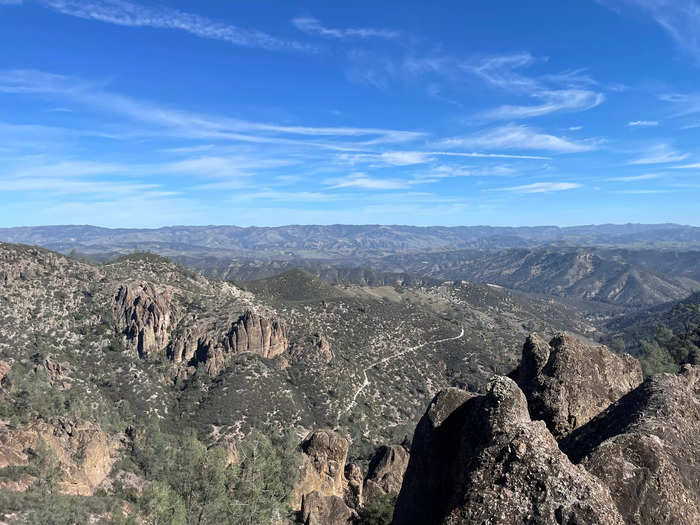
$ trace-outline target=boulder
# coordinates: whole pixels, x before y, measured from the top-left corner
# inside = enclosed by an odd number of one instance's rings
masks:
[[[644,383],[585,425],[575,431],[561,442],[562,449],[607,485],[620,512],[628,524],[675,524],[700,523],[700,461],[697,454],[700,449],[700,367],[685,365],[680,374],[660,374],[647,378]]]
[[[556,438],[561,438],[590,420],[612,403],[639,385],[643,379],[641,367],[637,360],[628,355],[622,356],[613,353],[604,346],[587,346],[570,335],[558,334],[548,344],[536,335],[529,336],[523,347],[521,363],[514,377],[527,398],[531,417],[536,420],[543,420]]]
[[[353,523],[356,513],[345,504],[342,498],[333,495],[325,496],[321,495],[317,490],[303,496],[301,512],[301,517],[303,525],[347,525]]]
[[[315,491],[321,496],[336,496],[342,501],[344,494],[344,469],[346,462],[349,445],[349,441],[338,433],[331,430],[317,430],[310,433],[301,444],[302,456],[302,463],[299,482],[295,488],[292,503],[293,510],[300,510],[303,497]]]
[[[37,452],[43,444],[56,459],[64,479],[59,485],[60,492],[81,495],[91,495],[96,487],[101,483],[110,472],[114,459],[115,446],[97,424],[90,422],[59,419],[54,422],[39,420],[19,429],[7,430],[0,435],[0,469],[9,466],[25,466],[29,464],[30,455]]]
[[[491,380],[486,395],[460,394],[453,391],[440,392],[417,427],[406,476],[394,512],[394,525],[421,523],[469,524],[476,523],[502,524],[523,523],[544,524],[555,523],[624,524],[606,487],[595,477],[570,461],[559,449],[556,441],[543,422],[530,420],[526,398],[515,382],[508,378],[497,376]],[[435,477],[415,479],[416,474]],[[438,462],[430,465],[425,457]],[[437,488],[430,489],[434,481]],[[435,425],[441,418],[443,424]]]
[[[407,450],[400,445],[381,446],[370,462],[367,476],[365,480],[363,493],[365,502],[379,495],[388,494],[398,494],[401,488],[406,470],[409,460],[409,454]]]

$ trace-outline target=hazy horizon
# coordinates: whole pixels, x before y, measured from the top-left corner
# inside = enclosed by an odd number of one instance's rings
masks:
[[[248,225],[234,224],[170,224],[159,226],[132,226],[128,227],[116,226],[103,226],[95,224],[44,224],[30,225],[0,226],[0,229],[67,227],[86,227],[115,230],[152,230],[170,228],[222,228],[229,227],[246,229],[247,228],[274,228],[297,227],[329,227],[333,226],[356,227],[400,227],[423,228],[547,228],[574,228],[614,226],[668,226],[700,228],[700,225],[686,224],[670,222],[627,222],[625,223],[597,223],[564,225],[558,224],[513,225],[505,224],[465,224],[453,225],[437,224],[427,225],[423,224],[357,223],[293,223],[273,225],[268,226],[255,224]]]

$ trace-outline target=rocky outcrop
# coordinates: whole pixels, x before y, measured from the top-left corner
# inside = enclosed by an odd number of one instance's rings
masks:
[[[344,469],[346,462],[349,445],[349,441],[338,433],[331,430],[318,430],[310,433],[301,444],[302,455],[302,464],[299,482],[295,488],[292,505],[295,510],[300,510],[303,497],[313,492],[317,492],[321,496],[337,496],[342,502],[344,493]]]
[[[514,377],[527,398],[531,417],[537,420],[544,420],[555,437],[560,438],[587,422],[618,399],[639,385],[643,380],[641,366],[637,360],[628,355],[622,356],[615,354],[603,346],[587,346],[571,336],[558,334],[548,344],[536,335],[531,335],[524,344],[520,366]]]
[[[227,335],[228,346],[233,353],[254,353],[266,358],[273,358],[287,350],[288,342],[284,330],[280,322],[274,319],[267,319],[248,310],[233,323]]]
[[[291,357],[298,360],[305,360],[318,361],[328,363],[334,358],[329,341],[322,334],[314,333],[300,342],[294,344],[291,350]]]
[[[379,448],[370,462],[367,476],[365,480],[363,493],[365,502],[379,495],[388,494],[398,494],[401,488],[405,472],[409,462],[409,454],[407,450],[400,445],[391,445],[389,446],[383,446]]]
[[[489,384],[487,395],[478,395],[453,389],[438,393],[416,429],[409,463],[394,515],[394,524],[435,523],[464,524],[558,523],[623,524],[622,520],[607,490],[597,478],[575,465],[559,450],[557,443],[543,422],[530,420],[526,398],[515,382],[508,378],[496,376]]]
[[[345,504],[342,498],[333,495],[327,496],[323,496],[317,490],[303,496],[301,512],[301,520],[304,525],[348,525],[354,522],[356,513]]]
[[[359,508],[363,503],[363,474],[361,468],[357,465],[352,463],[345,466],[344,477],[344,494],[343,499],[348,506],[354,509]]]
[[[463,422],[462,414],[464,405],[478,394],[455,388],[450,388],[439,392],[431,402],[426,412],[419,422],[414,434],[410,457],[394,515],[395,523],[411,523],[414,517],[417,523],[438,523],[447,510],[447,502],[459,474],[456,470],[455,458],[459,455],[460,438]]]
[[[243,314],[231,322],[223,335],[217,335],[217,329],[215,325],[200,324],[186,327],[177,335],[169,346],[168,353],[175,364],[184,363],[192,368],[202,363],[210,375],[217,375],[230,363],[232,356],[243,353],[254,353],[271,360],[287,350],[289,345],[285,330],[280,320],[264,317],[247,309]]]
[[[700,462],[697,457],[700,446],[700,367],[685,365],[680,374],[662,374],[650,377],[641,385],[561,442],[562,449],[600,479],[608,486],[620,512],[628,524],[675,524],[700,523]]]
[[[8,362],[4,361],[0,361],[0,384],[1,386],[3,382],[10,372],[12,367],[11,366]]]
[[[61,492],[80,495],[91,495],[93,491],[107,476],[113,463],[115,448],[107,436],[97,424],[89,422],[60,419],[52,423],[43,420],[39,420],[19,429],[7,430],[0,434],[0,468],[11,466],[19,467],[28,465],[32,454],[36,454],[43,446],[51,454],[55,456],[63,476],[60,486]]]
[[[170,341],[170,336],[169,332],[174,320],[171,308],[172,296],[167,292],[158,292],[152,285],[128,283],[120,286],[114,298],[112,307],[114,321],[119,331],[125,336],[127,344],[138,352],[139,357],[147,357],[149,353],[165,349]]]

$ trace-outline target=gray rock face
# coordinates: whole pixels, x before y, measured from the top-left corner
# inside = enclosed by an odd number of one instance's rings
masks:
[[[369,501],[376,496],[389,493],[398,494],[401,488],[406,469],[409,462],[409,454],[407,450],[400,445],[381,446],[369,464],[368,473],[364,483],[364,488],[363,493],[365,501]]]
[[[363,474],[361,469],[358,465],[351,463],[346,465],[344,474],[345,478],[344,483],[344,502],[350,507],[354,509],[358,508],[364,503],[363,494]]]
[[[305,525],[347,525],[353,523],[356,513],[348,507],[340,497],[334,496],[323,496],[319,492],[315,491],[308,494],[303,497],[301,513],[302,523]]]
[[[210,375],[216,375],[228,365],[233,355],[243,353],[254,353],[270,359],[274,358],[286,351],[289,345],[284,327],[278,320],[266,318],[247,310],[230,324],[223,335],[217,335],[216,327],[205,323],[185,327],[169,346],[170,357],[176,364],[185,363],[193,366],[202,362]]]
[[[140,357],[147,357],[150,352],[166,349],[170,339],[169,332],[172,323],[171,296],[167,291],[160,293],[146,284],[122,284],[117,292],[112,306],[114,322],[126,338],[127,344],[136,350]]]
[[[394,525],[421,523],[478,524],[547,523],[623,524],[622,520],[606,488],[592,475],[579,466],[573,465],[559,449],[556,442],[542,421],[531,421],[525,396],[513,380],[496,376],[489,384],[487,394],[481,396],[451,389],[438,394],[417,427],[409,464],[394,514]]]
[[[255,353],[267,358],[273,358],[285,351],[289,345],[283,328],[280,322],[264,318],[248,310],[237,320],[233,323],[227,335],[228,346],[233,353],[242,353],[246,352]]]
[[[700,447],[700,367],[685,365],[680,374],[662,374],[650,377],[640,386],[561,442],[562,449],[608,486],[620,512],[628,524],[677,524],[700,523],[700,462],[698,458]]]
[[[532,419],[544,420],[555,437],[560,438],[587,422],[642,382],[642,371],[639,362],[631,356],[618,356],[603,346],[594,347],[585,345],[573,337],[561,334],[554,337],[548,344],[535,335],[531,335],[524,344],[521,363],[515,379],[527,398]]]
[[[394,515],[394,525],[414,523],[508,523],[583,523],[622,524],[622,520],[607,490],[597,479],[582,468],[572,464],[559,448],[543,422],[530,420],[525,397],[513,380],[497,376],[489,383],[488,394],[481,396],[465,392],[461,395],[453,389],[439,393],[416,429],[411,457]],[[431,457],[432,461],[425,463],[425,457]]]
[[[478,395],[456,388],[450,388],[439,392],[431,402],[425,414],[418,423],[414,435],[409,461],[394,514],[394,524],[423,523],[427,524],[438,523],[445,515],[458,473],[455,461],[459,453],[461,431],[464,422],[463,418],[464,406]]]

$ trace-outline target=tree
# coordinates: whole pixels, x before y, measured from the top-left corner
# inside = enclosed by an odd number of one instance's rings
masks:
[[[165,483],[159,481],[155,481],[148,484],[143,493],[140,502],[146,518],[151,525],[185,525],[187,522],[185,508],[181,498]]]
[[[392,521],[394,509],[398,495],[394,493],[389,493],[376,496],[367,502],[358,512],[358,525],[390,525]]]

